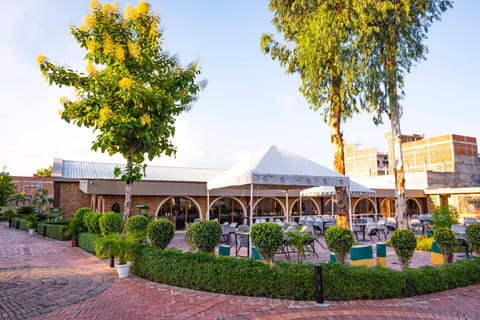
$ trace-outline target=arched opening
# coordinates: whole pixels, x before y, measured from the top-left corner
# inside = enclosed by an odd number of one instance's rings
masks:
[[[336,215],[337,211],[337,206],[336,201],[332,198],[331,198],[327,200],[324,205],[324,214],[333,216]]]
[[[241,203],[238,199],[234,198],[226,197],[218,198],[211,204],[210,208],[209,219],[218,221],[221,225],[225,222],[236,222],[239,224],[243,224],[244,213],[244,209]]]
[[[158,219],[159,218],[166,218],[170,220],[174,223],[176,230],[180,230],[185,228],[185,221],[190,223],[194,222],[194,219],[201,217],[201,213],[200,209],[198,205],[193,199],[185,197],[169,197],[160,205],[156,215]]]
[[[408,216],[415,214],[421,214],[421,212],[420,205],[416,199],[409,199],[406,201],[407,207],[406,212]]]
[[[381,211],[380,211],[383,217],[394,217],[395,215],[395,199],[391,198],[385,198],[381,203]]]
[[[353,212],[354,216],[361,216],[370,217],[374,218],[375,214],[375,205],[373,201],[369,198],[359,198],[355,203],[353,208]]]
[[[253,210],[253,217],[254,219],[258,217],[267,218],[275,218],[280,217],[285,218],[285,210],[284,206],[281,201],[275,198],[260,198],[255,204]]]
[[[316,203],[310,198],[302,198],[301,207],[300,209],[300,203],[299,199],[295,200],[290,211],[291,216],[294,217],[299,217],[300,215],[305,216],[309,216],[318,215],[319,209]]]

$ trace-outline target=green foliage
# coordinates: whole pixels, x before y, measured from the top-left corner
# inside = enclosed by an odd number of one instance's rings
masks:
[[[38,234],[43,235],[44,231],[44,228],[46,228],[45,232],[46,230],[45,236],[49,238],[55,239],[61,241],[69,240],[71,239],[71,235],[69,229],[68,224],[66,221],[62,221],[64,222],[54,223],[42,222],[38,223],[38,228],[37,226]]]
[[[270,264],[273,262],[275,254],[278,250],[283,242],[284,238],[282,227],[275,223],[271,222],[261,223],[253,225],[251,229],[251,236],[253,245],[255,246],[262,257]]]
[[[221,227],[216,221],[212,220],[208,221],[200,221],[195,223],[190,227],[190,231],[191,237],[194,247],[200,251],[209,253],[213,252],[216,246],[220,243],[221,237],[222,232]]]
[[[34,208],[31,206],[22,206],[18,208],[17,209],[17,214],[22,215],[28,215],[33,213],[34,212]]]
[[[37,58],[42,74],[50,85],[66,86],[75,89],[76,94],[73,99],[62,98],[61,118],[67,122],[93,129],[96,135],[91,149],[114,154],[121,154],[126,160],[126,166],[122,169],[118,169],[113,172],[129,185],[141,179],[146,165],[143,164],[146,158],[150,160],[163,154],[170,156],[175,154],[176,149],[172,141],[175,131],[175,120],[182,112],[189,110],[201,88],[205,84],[194,82],[200,71],[199,62],[194,62],[185,67],[180,64],[177,57],[168,55],[162,48],[162,38],[163,30],[159,26],[159,17],[151,11],[149,5],[142,1],[135,9],[128,6],[124,15],[117,7],[106,4],[92,6],[87,16],[85,25],[71,26],[71,32],[79,46],[87,51],[83,59],[87,62],[87,73],[73,70],[63,64],[54,64],[42,55]],[[124,211],[127,218],[130,211],[131,195],[131,188],[126,188],[126,207]]]
[[[154,220],[148,223],[147,228],[147,235],[150,239],[152,245],[157,248],[165,249],[173,238],[174,236],[175,226],[170,220],[162,218],[160,219]]]
[[[417,241],[416,250],[421,251],[431,251],[433,240],[434,240],[433,237],[419,236],[418,238],[417,236]]]
[[[99,218],[99,222],[100,230],[101,234],[105,236],[110,234],[113,233],[119,233],[121,229],[122,223],[122,221],[118,214],[113,212],[109,212],[102,214],[103,215]]]
[[[298,254],[297,255],[297,262],[300,263],[302,262],[302,258],[305,252],[305,246],[307,245],[316,239],[316,237],[310,232],[305,232],[305,231],[302,226],[297,225],[299,226],[296,226],[295,231],[291,231],[286,234],[289,238],[289,245],[296,248]]]
[[[87,232],[83,232],[79,234],[78,239],[78,246],[84,250],[91,253],[95,254],[95,243],[97,239],[103,237],[100,235]]]
[[[46,189],[39,189],[34,196],[33,201],[36,211],[41,214],[46,214],[46,208],[48,207],[49,201],[48,194],[48,190]]]
[[[398,257],[403,270],[405,270],[410,264],[417,244],[415,235],[412,231],[408,230],[395,230],[392,236],[391,241],[393,247]]]
[[[127,233],[128,236],[132,239],[138,242],[142,242],[146,239],[147,233],[147,227],[149,223],[149,219],[146,217],[142,215],[137,215],[129,217],[125,225],[125,229]]]
[[[41,168],[36,170],[36,175],[40,176],[41,177],[50,177],[52,176],[52,172],[53,168],[54,167],[50,166],[46,168]]]
[[[92,229],[91,221],[91,217],[96,213],[93,211],[89,211],[84,214],[83,219],[84,224],[87,230],[92,233],[93,232]]]
[[[345,263],[345,258],[348,253],[355,242],[353,233],[349,229],[342,227],[335,227],[337,226],[326,229],[328,230],[325,233],[325,240],[330,251],[334,252],[338,263],[343,264]]]
[[[132,240],[125,236],[117,233],[112,233],[96,238],[94,246],[95,248],[95,252],[98,257],[108,257],[112,255],[118,257],[118,264],[126,264],[128,260],[132,259],[136,250],[136,243]]]
[[[434,240],[435,240],[442,251],[444,258],[444,262],[447,263],[447,256],[455,251],[455,248],[458,246],[455,234],[453,231],[448,228],[444,227],[436,227],[434,230]]]
[[[83,207],[78,209],[77,209],[73,217],[73,219],[78,219],[80,224],[83,229],[85,229],[87,228],[84,220],[84,215],[92,211],[93,210],[87,207]]]
[[[8,221],[17,216],[17,215],[16,211],[12,208],[8,207],[5,207],[3,210],[2,220],[6,220]]]
[[[8,173],[3,170],[0,174],[0,206],[7,206],[9,200],[14,193],[15,195],[15,186],[12,181],[12,177]]]
[[[26,215],[22,218],[25,220],[25,224],[28,229],[36,229],[38,223],[37,219],[37,215],[35,214],[29,214],[27,215]]]
[[[69,230],[72,238],[74,239],[78,239],[79,232],[80,233],[86,231],[86,229],[83,222],[83,217],[82,217],[78,216],[80,217],[75,217],[69,221]]]
[[[466,238],[469,245],[471,249],[475,252],[476,252],[477,256],[480,256],[480,224],[476,223],[478,224],[472,224],[468,226],[467,225],[466,234]]]
[[[100,224],[99,222],[102,215],[101,213],[94,212],[94,214],[90,216],[89,220],[89,224],[91,228],[91,232],[96,234],[100,234],[101,232],[100,228]]]
[[[141,277],[156,282],[198,290],[227,294],[297,300],[315,300],[315,285],[313,265],[309,264],[293,264],[278,260],[272,268],[267,265],[252,259],[238,259],[231,257],[215,256],[202,253],[182,252],[173,249],[161,250],[144,246],[136,257],[132,272]],[[427,266],[413,269],[406,269],[402,272],[386,268],[354,267],[347,265],[322,263],[324,297],[328,300],[348,300],[397,298],[418,295],[480,283],[480,258],[462,260],[438,267]]]
[[[434,223],[434,229],[438,227],[450,228],[454,224],[458,224],[458,213],[455,207],[446,205],[443,205],[435,209],[432,215],[433,225]]]

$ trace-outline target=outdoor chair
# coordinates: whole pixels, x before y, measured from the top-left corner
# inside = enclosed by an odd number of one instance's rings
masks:
[[[464,225],[467,226],[473,224],[480,223],[476,220],[478,219],[472,218],[464,218]]]
[[[469,253],[470,247],[467,241],[466,236],[466,226],[464,225],[453,225],[452,224],[451,229],[455,234],[455,236],[457,240],[458,246],[465,249],[465,255],[460,256],[458,257],[470,258],[470,254]]]
[[[238,254],[241,248],[247,248],[247,253],[249,249],[249,235],[241,235],[239,234],[235,236],[237,241],[236,244],[236,254],[238,257]],[[250,232],[250,227],[247,225],[240,225],[237,229],[238,232],[243,232],[247,233]]]
[[[230,231],[229,226],[227,221],[225,225],[225,222],[222,226],[222,230],[221,243],[228,244],[230,244]]]
[[[380,225],[377,223],[371,223],[366,225],[366,233],[369,237],[372,243],[373,241],[374,243],[374,237],[377,237],[378,241],[381,241],[381,235],[383,232],[384,238],[385,241],[386,237],[384,230],[384,227]]]
[[[359,236],[359,234],[362,235],[363,233],[362,228],[356,224],[352,224],[352,231],[354,234],[357,241],[361,240],[360,239]]]

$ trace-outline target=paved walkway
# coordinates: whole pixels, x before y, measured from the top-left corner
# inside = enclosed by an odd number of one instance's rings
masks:
[[[7,228],[5,223],[0,223],[0,319],[157,319],[341,319],[345,318],[356,319],[480,319],[480,286],[471,286],[413,298],[340,302],[328,302],[322,306],[313,302],[296,301],[234,296],[201,292],[154,283],[134,276],[119,280],[114,271],[108,267],[108,261],[102,261],[78,248],[71,248],[69,242],[62,242],[36,236],[29,236],[27,232]],[[180,243],[180,238],[174,240]]]

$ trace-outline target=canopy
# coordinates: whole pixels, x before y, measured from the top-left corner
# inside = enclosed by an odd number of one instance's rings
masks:
[[[349,178],[312,161],[273,145],[260,154],[244,162],[240,163],[224,173],[208,181],[207,186],[208,190],[232,187],[237,187],[254,185],[272,189],[302,189],[313,186],[349,186]]]
[[[300,194],[302,197],[325,196],[335,196],[335,188],[328,186],[318,186],[301,191]],[[351,196],[375,196],[376,192],[373,190],[354,181],[350,179],[349,194]]]

